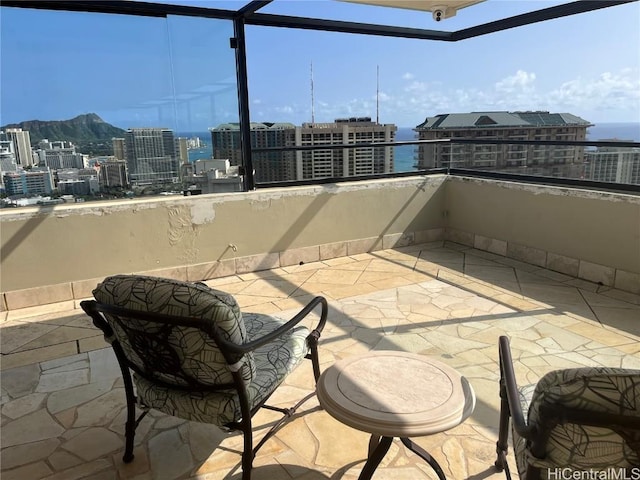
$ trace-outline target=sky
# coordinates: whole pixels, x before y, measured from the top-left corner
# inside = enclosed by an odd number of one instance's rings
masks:
[[[454,43],[255,26],[246,26],[250,117],[253,122],[329,122],[341,117],[368,116],[403,127],[414,127],[436,114],[481,111],[543,110],[573,113],[593,123],[640,122],[640,2],[636,2],[478,37]],[[234,51],[228,46],[233,29],[230,21],[187,17],[150,18],[0,7],[0,125],[34,119],[59,121],[84,113],[97,113],[106,121],[120,127],[164,126],[180,132],[204,130],[238,120]],[[459,11],[456,16],[436,23],[430,13],[361,5],[331,0],[276,0],[260,12],[451,31],[562,3],[557,1],[489,0]],[[235,10],[246,2],[185,1],[180,3]]]

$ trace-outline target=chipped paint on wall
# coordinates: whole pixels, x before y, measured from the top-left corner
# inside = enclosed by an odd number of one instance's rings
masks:
[[[262,200],[255,200],[250,202],[251,208],[254,211],[262,211],[266,210],[270,208],[272,203],[272,199],[266,199]]]
[[[335,195],[341,193],[375,189],[400,189],[414,186],[432,188],[437,188],[452,177],[444,175],[434,175],[426,177],[421,176],[346,182],[333,184],[293,187],[272,188],[247,192],[241,192],[230,194],[213,194],[179,198],[173,197],[161,197],[126,199],[106,202],[92,202],[77,204],[63,204],[50,207],[24,207],[17,211],[13,209],[0,209],[0,218],[1,222],[22,221],[41,216],[55,216],[61,218],[80,215],[102,216],[122,212],[135,212],[159,208],[172,208],[179,205],[195,206],[197,210],[192,217],[193,222],[197,224],[211,223],[215,214],[215,206],[228,203],[245,201],[256,202],[256,208],[269,208],[277,201],[292,197],[317,196],[323,194]]]
[[[211,223],[214,221],[216,214],[215,207],[214,209],[213,205],[207,202],[202,202],[200,203],[195,203],[191,205],[191,220],[194,225],[203,225]]]
[[[198,227],[192,220],[192,214],[189,208],[185,205],[174,205],[167,207],[168,215],[168,241],[171,246],[179,248],[180,252],[178,258],[188,264],[196,261],[199,255],[199,251],[196,245],[196,240],[199,234]]]

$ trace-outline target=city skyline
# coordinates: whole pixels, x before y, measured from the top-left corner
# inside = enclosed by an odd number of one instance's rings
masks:
[[[541,110],[572,113],[595,123],[640,122],[640,4],[633,3],[459,42],[451,43],[247,26],[247,55],[251,122],[278,121],[299,124],[311,121],[311,63],[313,67],[315,121],[322,122],[353,116],[376,116],[376,72],[379,67],[379,121],[411,129],[428,117],[446,112]],[[204,131],[225,122],[238,122],[234,50],[220,48],[233,33],[229,21],[175,17],[164,19],[47,11],[2,7],[2,82],[0,124],[71,118],[81,113],[98,112],[106,122],[125,128],[160,125],[181,132]],[[488,1],[460,11],[457,16],[436,24],[430,14],[325,1],[317,2],[275,1],[260,12],[348,20],[422,28],[453,30],[561,2]],[[208,2],[180,2],[184,4],[235,9],[246,2]],[[321,11],[331,5],[330,15]],[[95,70],[94,62],[105,67]],[[340,60],[349,53],[349,62]],[[44,83],[41,72],[48,72]]]

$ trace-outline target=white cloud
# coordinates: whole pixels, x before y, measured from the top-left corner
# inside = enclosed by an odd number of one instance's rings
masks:
[[[546,84],[550,83],[548,78],[541,79],[533,72],[518,70],[513,74],[498,80],[486,88],[477,87],[465,88],[450,88],[438,82],[429,82],[415,79],[401,90],[394,91],[385,98],[383,117],[402,117],[393,120],[400,125],[405,126],[437,114],[489,110],[547,110],[555,112],[569,112],[594,120],[622,121],[631,114],[636,118],[640,109],[640,72],[636,69],[625,68],[617,72],[606,72],[594,77],[579,77],[542,90],[538,82],[544,79]],[[615,117],[610,116],[615,110]]]
[[[638,71],[627,68],[617,73],[605,72],[595,78],[579,78],[565,82],[549,93],[550,102],[569,107],[574,106],[589,109],[600,109],[605,110],[634,108],[637,112],[640,105],[640,76]]]
[[[413,78],[399,88],[389,89],[379,93],[381,122],[395,122],[399,126],[414,126],[429,116],[438,114],[490,110],[548,110],[554,112],[570,112],[591,121],[629,121],[628,118],[637,118],[640,107],[640,72],[636,69],[625,68],[615,72],[606,72],[590,77],[583,77],[553,83],[554,78],[539,77],[536,73],[519,70],[508,76],[490,81],[484,88],[476,83],[473,87],[455,87],[436,81]],[[317,121],[331,121],[336,118],[355,116],[376,116],[376,99],[374,94],[361,98],[354,98],[344,101],[330,101],[315,99],[315,117]],[[271,118],[285,117],[289,121],[310,121],[311,104],[269,107],[263,102],[259,108]]]
[[[286,105],[284,106],[275,107],[274,109],[277,113],[286,114],[291,114],[294,112],[294,108],[292,106]]]
[[[429,90],[429,82],[414,81],[403,89],[407,92],[425,92]]]
[[[415,77],[415,75],[409,72],[407,72],[402,75],[402,79],[407,80],[413,80]]]
[[[528,91],[533,89],[533,85],[537,76],[533,72],[529,73],[519,69],[515,74],[507,77],[495,83],[495,89],[499,92],[511,93],[520,90]]]

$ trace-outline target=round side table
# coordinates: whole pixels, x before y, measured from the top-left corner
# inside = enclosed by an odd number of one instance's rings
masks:
[[[369,455],[358,480],[369,480],[388,450],[394,437],[398,437],[405,446],[429,463],[441,480],[445,480],[445,475],[437,461],[427,452],[407,437],[429,435],[447,430],[458,425],[471,415],[475,406],[475,395],[469,382],[452,368],[427,356],[397,351],[373,351],[364,355],[347,358],[337,362],[322,373],[317,385],[317,395],[320,405],[333,417],[346,425],[372,434],[369,446]]]

